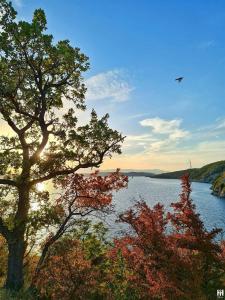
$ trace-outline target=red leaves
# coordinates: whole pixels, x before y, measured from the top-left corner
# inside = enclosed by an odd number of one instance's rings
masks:
[[[88,210],[100,210],[105,208],[111,205],[112,199],[112,192],[118,190],[127,186],[128,178],[120,173],[118,169],[117,171],[106,176],[100,176],[98,172],[94,173],[89,176],[79,174],[75,174],[71,176],[63,182],[63,187],[65,190],[64,195],[58,199],[58,203],[63,203],[63,205],[69,205],[70,210],[74,210],[74,212],[86,213],[88,208]]]
[[[190,198],[191,189],[188,175],[184,175],[182,178],[182,192],[180,195],[180,201],[176,203],[172,203],[171,205],[175,211],[172,214],[168,212],[168,218],[174,227],[175,229],[175,234],[174,236],[179,247],[189,248],[192,250],[208,251],[209,247],[211,251],[215,250],[216,252],[220,250],[217,244],[212,241],[221,230],[216,228],[208,232],[205,228],[203,223],[200,219],[199,215],[195,211],[195,206]]]
[[[74,299],[86,299],[90,297],[91,292],[94,288],[96,284],[96,279],[97,275],[96,270],[92,268],[91,263],[85,256],[86,255],[81,246],[79,242],[80,241],[67,239],[65,241],[57,242],[55,245],[54,250],[46,261],[44,268],[41,270],[37,285],[42,296],[50,296],[52,300],[63,299],[67,300]]]
[[[190,197],[191,189],[189,178],[186,174],[182,179],[182,190],[179,201],[171,204],[173,212],[165,213],[163,205],[158,204],[151,208],[144,202],[139,202],[132,208],[120,216],[120,221],[129,225],[131,232],[120,238],[115,239],[112,247],[104,245],[103,250],[93,259],[89,255],[100,246],[93,246],[93,241],[97,241],[96,237],[85,244],[92,249],[88,255],[81,246],[81,240],[65,239],[64,243],[56,242],[52,253],[47,258],[39,280],[39,287],[43,287],[42,294],[48,296],[48,290],[52,300],[60,298],[69,299],[91,299],[91,295],[101,295],[105,299],[134,299],[180,299],[184,300],[195,299],[212,299],[215,295],[215,288],[223,286],[225,263],[225,244],[215,242],[214,238],[220,230],[207,231],[195,210],[195,207]],[[59,199],[59,204],[63,207],[67,207],[72,212],[89,212],[93,210],[103,210],[111,204],[112,191],[126,186],[128,179],[117,172],[102,178],[97,172],[88,177],[81,175],[75,175],[65,182],[65,195]],[[100,245],[98,241],[96,245]]]
[[[150,300],[153,295],[155,297],[162,297],[163,299],[175,294],[176,295],[180,294],[176,279],[174,264],[180,265],[179,258],[175,250],[174,252],[169,237],[165,234],[166,225],[168,221],[164,213],[163,206],[158,203],[153,209],[149,208],[145,202],[140,202],[135,205],[135,210],[131,210],[120,217],[121,221],[128,223],[134,231],[134,234],[117,240],[115,242],[115,246],[111,253],[114,257],[119,248],[127,262],[128,268],[135,274],[130,279],[143,298],[148,297]]]
[[[174,210],[172,213],[165,214],[164,210],[162,205],[158,204],[152,209],[148,207],[145,202],[138,202],[133,209],[129,210],[120,216],[120,220],[130,225],[134,233],[115,240],[111,256],[116,258],[116,253],[120,251],[125,259],[128,267],[133,273],[132,283],[140,292],[142,299],[154,299],[158,297],[161,299],[169,299],[173,298],[192,299],[209,295],[212,290],[212,286],[220,282],[221,278],[218,274],[222,274],[223,266],[221,258],[221,248],[213,239],[220,230],[216,229],[209,232],[204,228],[204,225],[195,211],[195,207],[190,198],[191,188],[188,175],[182,176],[182,191],[180,195],[180,200],[176,203],[171,204]]]

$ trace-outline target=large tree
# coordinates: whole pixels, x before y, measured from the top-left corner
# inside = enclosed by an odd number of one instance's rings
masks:
[[[104,157],[121,152],[121,143],[124,138],[116,131],[108,127],[108,114],[99,119],[93,110],[90,123],[85,126],[78,126],[77,122],[76,111],[85,109],[84,101],[86,89],[81,75],[89,68],[88,59],[78,48],[72,47],[67,39],[55,43],[52,35],[46,33],[46,18],[43,10],[39,9],[35,11],[31,22],[21,21],[16,21],[16,12],[10,3],[5,0],[0,0],[0,108],[2,132],[0,146],[0,234],[6,239],[9,251],[6,287],[10,289],[20,289],[23,285],[23,271],[24,257],[27,249],[29,233],[35,231],[35,226],[32,218],[31,201],[48,201],[48,193],[41,194],[37,192],[35,188],[37,184],[50,180],[57,186],[62,178],[84,168],[97,167],[103,162]],[[48,222],[50,213],[48,205],[43,204],[36,216],[36,223]]]

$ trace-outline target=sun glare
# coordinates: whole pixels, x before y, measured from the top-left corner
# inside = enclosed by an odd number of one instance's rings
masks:
[[[37,183],[36,187],[37,191],[42,192],[44,191],[45,187],[44,183]]]

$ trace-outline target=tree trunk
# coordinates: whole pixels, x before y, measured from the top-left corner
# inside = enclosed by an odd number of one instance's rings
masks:
[[[26,248],[26,243],[24,240],[24,236],[26,228],[27,218],[29,206],[29,188],[24,184],[19,190],[19,195],[18,208],[15,216],[14,223],[14,229],[10,233],[7,240],[8,246],[8,264],[7,277],[6,281],[5,286],[8,289],[17,291],[23,287],[24,280],[23,277],[23,261]]]
[[[17,291],[23,287],[23,260],[26,246],[24,241],[23,236],[22,237],[15,239],[11,241],[8,241],[8,252],[9,250],[8,259],[8,264],[7,277],[5,285],[6,288],[11,290],[15,290]]]

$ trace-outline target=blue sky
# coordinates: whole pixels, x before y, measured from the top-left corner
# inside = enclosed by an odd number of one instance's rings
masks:
[[[84,75],[88,89],[87,98],[88,109],[87,113],[81,115],[82,120],[87,120],[90,109],[94,107],[100,115],[109,112],[111,126],[123,132],[127,137],[123,150],[123,155],[106,161],[103,168],[119,168],[148,169],[157,168],[165,170],[173,170],[187,167],[190,159],[194,167],[225,158],[225,1],[221,0],[191,0],[187,1],[183,0],[122,0],[69,0],[65,1],[45,0],[13,0],[18,13],[18,18],[31,19],[33,10],[40,7],[45,10],[48,21],[48,29],[54,36],[56,40],[63,39],[69,39],[74,46],[80,47],[83,52],[90,57],[91,69]],[[179,85],[174,79],[178,76],[184,76],[183,82]]]

